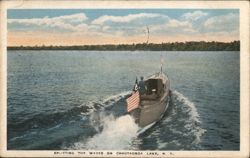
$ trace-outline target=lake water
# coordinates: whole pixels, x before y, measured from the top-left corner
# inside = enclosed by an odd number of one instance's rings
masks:
[[[164,52],[138,51],[132,52],[126,51],[8,51],[8,68],[7,92],[8,96],[7,111],[7,150],[44,150],[77,149],[143,150],[239,150],[240,111],[240,81],[239,52]],[[161,121],[151,128],[138,136],[137,132],[138,128],[130,116],[124,114],[126,110],[125,99],[130,92],[134,84],[136,76],[148,76],[160,70],[160,62],[161,54],[164,60],[163,71],[168,74],[171,82],[172,97],[169,107]]]

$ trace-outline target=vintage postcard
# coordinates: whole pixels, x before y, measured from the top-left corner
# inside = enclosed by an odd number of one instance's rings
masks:
[[[1,1],[1,128],[1,157],[249,157],[249,1],[243,1],[74,1],[18,1]]]

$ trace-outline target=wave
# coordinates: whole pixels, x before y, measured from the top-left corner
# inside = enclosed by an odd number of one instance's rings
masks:
[[[148,139],[154,139],[157,145],[157,149],[162,150],[175,150],[180,149],[182,150],[187,149],[191,150],[192,149],[200,149],[200,144],[202,136],[206,131],[206,130],[202,128],[202,121],[199,114],[197,109],[195,103],[190,100],[186,96],[176,90],[172,92],[170,104],[169,109],[168,107],[167,113],[163,119],[160,123],[156,125],[156,127],[150,135],[145,138]],[[165,131],[163,135],[162,131]]]
[[[116,115],[118,110],[115,107],[121,103],[130,92],[128,91],[96,100],[91,101],[85,104],[80,105],[64,112],[59,112],[51,114],[43,114],[37,115],[33,118],[19,124],[14,125],[8,124],[8,128],[18,128],[27,130],[28,129],[45,127],[44,129],[49,132],[62,127],[66,123],[78,121],[85,121],[93,131],[91,135],[79,135],[69,142],[67,142],[59,148],[65,149],[108,150],[138,150],[143,143],[149,139],[149,141],[156,140],[157,148],[161,150],[172,148],[174,146],[183,149],[189,148],[183,145],[188,143],[192,146],[197,146],[201,141],[202,136],[206,130],[202,129],[201,126],[202,122],[195,104],[178,91],[173,91],[172,102],[167,111],[167,115],[163,117],[162,121],[154,126],[151,133],[145,133],[144,130],[141,130],[130,115],[124,115],[120,116]],[[12,138],[12,142],[19,139],[23,139],[24,136],[17,136],[16,138]],[[162,131],[169,132],[167,137]],[[183,140],[187,141],[185,144]]]
[[[92,101],[89,102],[85,105],[80,105],[80,107],[82,106],[86,106],[90,108],[90,109],[92,109],[87,112],[81,114],[83,115],[90,115],[90,114],[98,109],[103,109],[107,108],[111,106],[115,103],[123,98],[124,98],[132,92],[128,91],[124,91],[126,92],[121,92],[121,93],[109,96],[103,99]]]
[[[190,112],[189,113],[191,117],[193,120],[193,121],[198,122],[200,122],[199,117],[200,117],[195,106],[193,102],[192,102],[186,97],[184,95],[177,91],[173,91],[173,94],[177,96],[176,99],[181,102],[185,105],[186,105],[190,108]]]
[[[62,122],[61,124],[59,124],[55,126],[48,129],[47,130],[49,131],[54,130],[62,126]]]
[[[7,141],[17,141],[15,140],[21,139],[27,136],[29,134],[25,134],[21,136],[17,136],[10,139]]]
[[[122,98],[123,98],[131,93],[131,91],[124,91],[126,92],[122,92],[118,94],[114,95],[112,95],[104,99],[103,102],[107,104],[108,103],[111,101],[115,102],[121,99]]]
[[[173,95],[175,95],[177,100],[183,104],[189,108],[187,110],[183,109],[181,110],[183,110],[189,114],[189,118],[190,119],[186,120],[186,123],[184,127],[189,130],[195,135],[195,141],[194,139],[192,143],[195,144],[199,144],[201,141],[201,137],[206,131],[206,130],[201,128],[202,120],[201,122],[199,114],[196,108],[194,103],[191,101],[185,96],[179,92],[177,91],[173,91]],[[174,131],[174,130],[172,131],[177,132],[179,131]]]
[[[22,121],[8,121],[8,131],[17,130],[20,132],[32,129],[43,128],[53,127],[68,121],[71,122],[75,119],[82,118],[82,119],[88,115],[99,109],[104,109],[113,105],[118,101],[123,98],[130,93],[128,91],[117,94],[109,96],[103,99],[90,101],[85,104],[80,105],[72,108],[66,111],[63,111],[51,113],[42,113],[34,115],[31,117]]]
[[[138,125],[134,122],[134,120],[130,115],[126,115],[116,118],[112,115],[105,115],[103,112],[100,116],[100,120],[102,120],[99,125],[103,127],[103,128],[99,133],[90,138],[85,141],[83,140],[75,143],[69,148],[71,149],[75,149],[79,150],[81,149],[85,149],[92,150],[90,149],[101,150],[121,150],[130,149],[133,142],[133,139],[136,138],[138,129],[139,129]]]
[[[8,131],[15,130],[24,131],[29,129],[44,128],[48,127],[49,126],[59,124],[67,120],[74,118],[81,112],[86,112],[91,108],[89,108],[86,106],[83,106],[79,107],[75,107],[67,111],[63,112],[57,112],[48,114],[42,113],[35,115],[32,116],[32,117],[25,120],[21,122],[15,123],[17,122],[8,122]]]
[[[116,118],[112,115],[108,115],[104,113],[93,113],[90,117],[90,122],[92,126],[97,130],[97,134],[90,138],[86,139],[86,138],[74,143],[69,149],[85,149],[92,150],[90,149],[109,150],[127,150],[129,149],[136,150],[141,143],[141,137],[145,136],[137,137],[145,131],[140,129],[134,122],[133,118],[129,115],[127,115]],[[200,118],[199,114],[194,103],[181,93],[177,91],[173,91],[173,95],[175,99],[176,103],[177,109],[173,108],[170,116],[166,116],[163,121],[167,121],[170,126],[169,130],[174,136],[175,134],[175,139],[165,140],[161,140],[161,134],[160,129],[155,129],[150,135],[157,138],[157,144],[159,144],[159,149],[164,149],[164,146],[173,145],[180,147],[182,146],[182,140],[178,139],[188,138],[191,144],[196,145],[201,142],[201,137],[206,130],[202,129],[201,126],[202,122]],[[106,101],[110,102],[111,100],[117,101],[118,97],[124,95],[128,95],[128,92],[124,93],[120,95],[110,96]],[[183,124],[182,128],[176,128],[179,127],[173,124],[178,123],[179,120],[182,125]],[[178,114],[178,110],[183,111],[180,113],[186,114],[186,116]],[[180,116],[184,116],[183,118],[179,118]],[[152,133],[156,132],[156,134]],[[103,143],[108,142],[110,143]]]

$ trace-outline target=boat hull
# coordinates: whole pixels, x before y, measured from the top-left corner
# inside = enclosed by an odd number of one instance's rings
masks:
[[[160,120],[164,114],[168,107],[169,97],[169,92],[166,92],[162,97],[156,100],[142,100],[140,105],[139,108],[136,109],[130,113],[135,119],[135,122],[142,128],[147,126],[151,124]]]

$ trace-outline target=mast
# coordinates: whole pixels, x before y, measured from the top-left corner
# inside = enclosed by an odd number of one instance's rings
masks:
[[[161,53],[161,61],[160,59],[161,65],[161,72],[160,73],[162,74],[163,60],[162,54]]]

